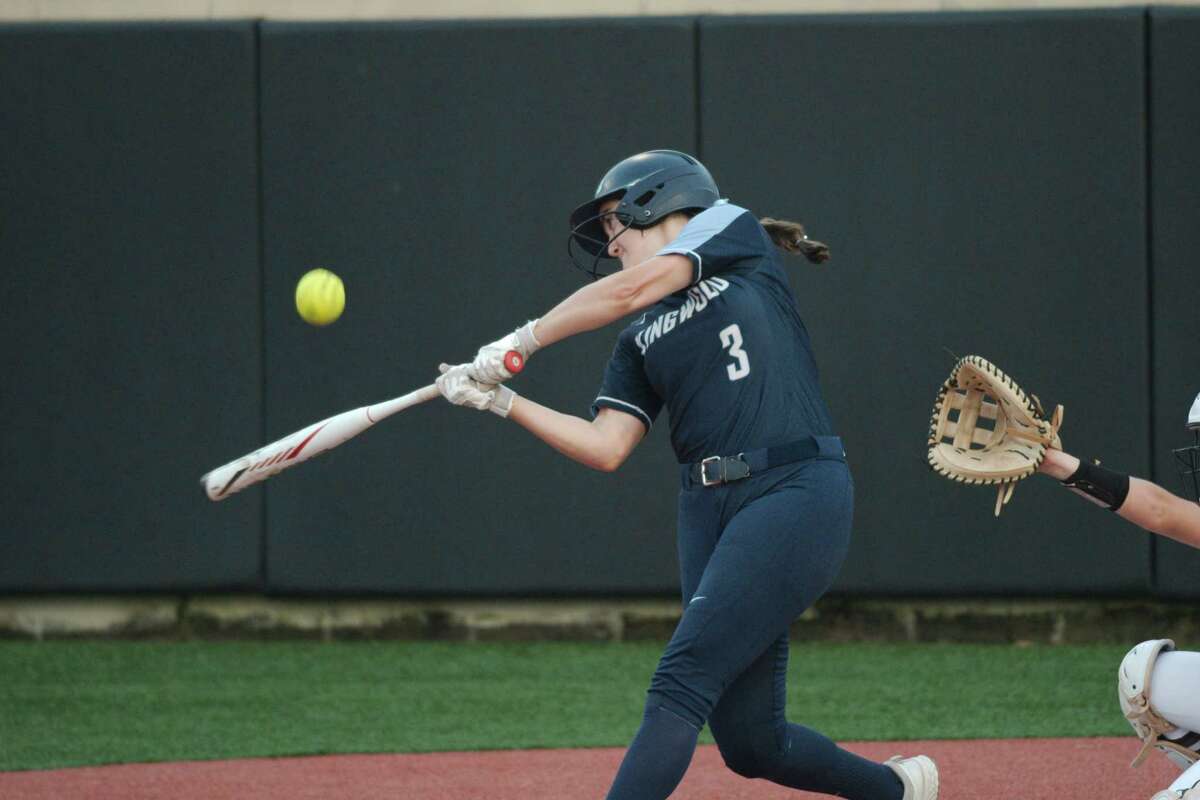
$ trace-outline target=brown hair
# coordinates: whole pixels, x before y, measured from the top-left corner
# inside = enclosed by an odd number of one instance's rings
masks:
[[[797,222],[764,217],[759,222],[770,236],[776,246],[789,253],[804,255],[811,263],[821,263],[827,261],[830,256],[830,249],[826,244],[808,238],[803,225]]]

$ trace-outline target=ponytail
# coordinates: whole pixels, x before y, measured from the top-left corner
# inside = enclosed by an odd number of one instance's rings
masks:
[[[830,248],[825,244],[807,237],[804,227],[799,223],[787,220],[779,220],[764,216],[759,222],[770,236],[775,245],[789,253],[802,255],[809,261],[813,263],[821,263],[827,261],[830,256]]]

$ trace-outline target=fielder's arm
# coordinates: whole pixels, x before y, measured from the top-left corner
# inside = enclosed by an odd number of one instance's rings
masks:
[[[579,417],[561,413],[519,395],[514,397],[508,416],[557,451],[586,466],[605,472],[615,471],[626,459],[644,436],[646,429],[642,422],[629,414],[602,407],[594,421],[590,422]]]
[[[1115,485],[1118,479],[1127,476],[1128,490],[1124,498],[1113,510],[1121,517],[1145,529],[1200,549],[1200,504],[1179,497],[1151,482],[1083,463],[1076,457],[1062,451],[1050,449],[1038,470],[1065,483],[1077,478],[1081,470],[1100,473],[1096,477],[1101,485],[1070,487],[1104,505],[1112,502],[1105,492],[1106,484]]]
[[[669,254],[653,257],[635,267],[620,271],[579,289],[540,318],[534,329],[535,336],[542,347],[582,332],[597,329],[650,306],[667,296],[690,285],[693,275],[693,264],[685,255]]]

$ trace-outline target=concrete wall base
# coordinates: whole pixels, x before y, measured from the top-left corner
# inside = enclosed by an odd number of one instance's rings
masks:
[[[442,599],[420,600],[354,599],[286,599],[255,596],[145,597],[24,596],[0,598],[0,638],[32,640],[87,638],[181,640],[204,639],[304,639],[325,641],[367,639],[478,641],[611,641],[666,640],[676,625],[681,610],[678,601],[657,598],[596,600]],[[957,642],[1023,644],[1135,643],[1148,638],[1173,637],[1182,648],[1200,642],[1200,610],[1188,603],[1121,600],[870,599],[828,596],[791,625],[793,641]]]

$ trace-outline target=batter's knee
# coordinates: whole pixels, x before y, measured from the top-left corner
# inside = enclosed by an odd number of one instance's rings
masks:
[[[699,729],[704,728],[715,702],[715,697],[698,688],[693,683],[676,680],[671,676],[663,676],[656,674],[651,682],[647,701],[662,706]]]
[[[769,724],[751,725],[723,725],[712,719],[710,725],[719,750],[726,766],[740,776],[750,778],[769,778],[776,773],[776,769],[784,755],[780,738],[781,731],[778,726]]]
[[[740,739],[732,742],[718,740],[718,747],[727,768],[740,776],[748,778],[763,778],[771,775],[776,756],[773,744],[763,747],[760,743],[753,740]]]
[[[703,727],[707,722],[724,689],[724,682],[710,671],[710,660],[697,653],[693,646],[669,647],[651,680],[649,691],[651,695],[660,697],[663,705],[698,727]]]

